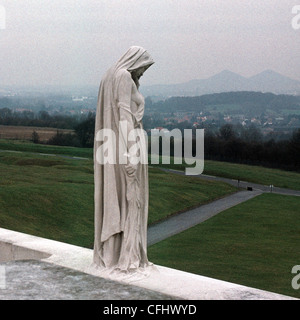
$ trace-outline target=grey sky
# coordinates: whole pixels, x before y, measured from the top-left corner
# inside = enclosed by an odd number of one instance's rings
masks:
[[[293,7],[300,4],[300,0],[258,0],[254,1],[230,0],[0,0],[0,4],[6,8],[6,30],[0,30],[0,85],[98,85],[103,73],[132,45],[140,45],[147,49],[156,62],[145,74],[141,82],[145,85],[165,83],[177,83],[211,76],[225,69],[247,76],[251,76],[266,69],[271,69],[289,77],[300,80],[300,30],[294,30],[291,24]]]

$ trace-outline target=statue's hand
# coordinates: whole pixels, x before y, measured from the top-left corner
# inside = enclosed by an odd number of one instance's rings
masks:
[[[135,176],[137,169],[137,165],[134,165],[130,163],[125,165],[126,173],[131,177]]]

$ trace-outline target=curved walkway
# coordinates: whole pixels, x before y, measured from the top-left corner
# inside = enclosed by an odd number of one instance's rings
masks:
[[[300,196],[300,191],[275,187],[271,188],[269,186],[231,179],[200,174],[197,177],[201,179],[226,182],[236,187],[245,189],[250,191],[241,191],[217,200],[205,205],[202,205],[194,209],[172,216],[161,222],[159,222],[148,227],[148,246],[152,245],[167,238],[190,228],[204,221],[225,210],[259,195],[265,192],[272,192],[278,194],[297,196]],[[170,172],[182,175],[186,175],[183,171],[173,170],[174,169],[158,168],[166,172]]]
[[[152,225],[148,227],[148,238],[147,242],[148,246],[152,245],[167,238],[190,228],[204,221],[225,210],[234,206],[257,196],[263,192],[259,190],[253,191],[241,191],[217,200],[205,205],[200,206],[191,210],[175,215],[161,222]]]
[[[254,190],[259,190],[263,192],[270,192],[279,194],[296,196],[300,196],[300,191],[291,189],[281,188],[274,186],[273,185],[272,191],[270,186],[255,183],[244,181],[239,181],[235,179],[226,178],[213,176],[202,174],[201,175],[193,176],[198,178],[207,180],[220,181],[228,183],[236,187],[246,189],[249,187],[253,189]],[[177,174],[184,175],[186,174],[182,171],[176,170],[163,168],[159,167],[159,169],[168,172],[176,173]]]

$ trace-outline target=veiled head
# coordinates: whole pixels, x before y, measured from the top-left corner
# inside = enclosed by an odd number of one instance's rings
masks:
[[[138,46],[133,46],[128,49],[128,50],[119,60],[116,65],[116,69],[125,69],[131,72],[138,69],[143,68],[145,68],[144,71],[151,66],[154,62],[152,58],[148,52],[143,48]]]

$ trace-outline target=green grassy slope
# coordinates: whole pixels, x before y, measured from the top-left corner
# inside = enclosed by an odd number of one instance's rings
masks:
[[[43,155],[24,153],[0,152],[0,227],[6,228],[39,236],[91,248],[93,244],[94,204],[94,193],[93,160],[75,160]],[[200,181],[200,179],[165,173],[158,169],[149,169],[149,191],[150,195],[149,224],[181,210],[208,202],[236,191],[235,188],[224,183]]]

